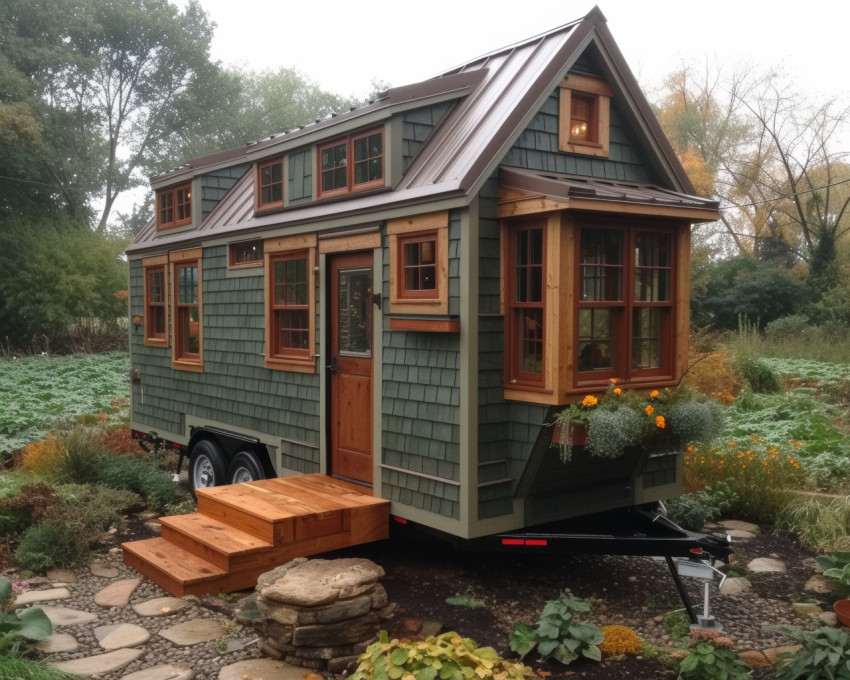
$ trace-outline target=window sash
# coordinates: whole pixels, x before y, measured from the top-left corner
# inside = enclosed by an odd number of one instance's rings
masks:
[[[440,293],[437,272],[438,261],[442,254],[438,252],[438,240],[436,231],[409,237],[400,237],[397,244],[399,255],[399,297],[403,299],[433,299],[438,298]]]
[[[278,159],[273,161],[259,165],[258,170],[259,182],[258,207],[263,208],[282,205],[283,201],[283,159]]]
[[[175,275],[175,355],[178,360],[185,359],[198,359],[200,355],[201,330],[200,325],[200,294],[199,265],[197,261],[176,264],[174,269]]]
[[[145,268],[145,339],[147,343],[162,344],[167,343],[167,327],[166,323],[167,313],[167,295],[165,265]]]
[[[157,192],[157,229],[172,228],[189,224],[192,220],[192,201],[191,182],[161,190]]]
[[[229,249],[230,253],[229,262],[230,266],[241,266],[262,264],[263,260],[263,240],[256,240],[231,244]]]
[[[532,225],[524,224],[513,227],[510,232],[509,241],[510,245],[507,289],[510,293],[507,299],[508,308],[506,317],[510,323],[506,337],[506,370],[508,381],[513,384],[543,387],[545,379],[546,343],[545,329],[545,226],[537,224]]]
[[[271,317],[273,326],[271,336],[272,347],[271,356],[281,358],[310,358],[310,332],[311,326],[309,298],[309,288],[310,282],[308,252],[301,252],[271,257]]]
[[[318,147],[319,185],[318,192],[321,199],[352,192],[365,190],[384,185],[384,130],[372,130],[328,143]]]

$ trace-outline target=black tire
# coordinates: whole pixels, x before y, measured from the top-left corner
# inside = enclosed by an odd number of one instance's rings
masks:
[[[262,464],[255,453],[250,451],[241,451],[235,454],[228,467],[227,472],[227,483],[230,484],[260,480],[265,478]]]
[[[214,441],[203,439],[195,443],[191,450],[189,465],[189,486],[193,497],[197,500],[196,489],[221,485],[226,483],[226,459],[219,446]]]

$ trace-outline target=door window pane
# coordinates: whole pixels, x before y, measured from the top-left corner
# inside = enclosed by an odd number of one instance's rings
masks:
[[[367,268],[340,270],[338,284],[338,340],[339,353],[369,356],[371,351],[371,269]]]

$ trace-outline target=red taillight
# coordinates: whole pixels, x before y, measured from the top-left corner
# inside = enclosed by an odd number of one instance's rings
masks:
[[[535,539],[513,538],[502,538],[502,545],[511,546],[528,546],[539,547],[548,545],[548,541],[544,539]]]
[[[400,524],[405,525],[408,523],[408,522],[409,521],[404,518],[396,516],[393,517],[394,521]]]
[[[691,548],[690,550],[689,548],[689,552],[694,554],[701,555],[703,551],[699,548]]]

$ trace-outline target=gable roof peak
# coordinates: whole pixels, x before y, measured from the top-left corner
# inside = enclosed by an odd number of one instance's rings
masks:
[[[585,15],[584,19],[590,21],[598,21],[603,23],[607,23],[607,20],[598,5],[596,5]]]

